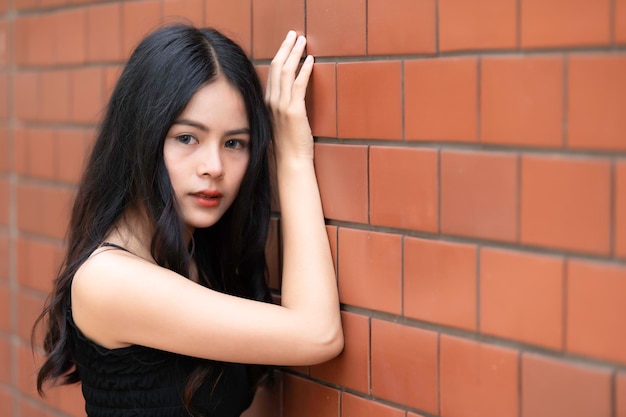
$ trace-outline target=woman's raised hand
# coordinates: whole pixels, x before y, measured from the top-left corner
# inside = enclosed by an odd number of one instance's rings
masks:
[[[305,102],[306,91],[312,70],[314,60],[312,56],[307,56],[298,73],[298,67],[306,45],[306,40],[304,36],[297,36],[294,31],[290,31],[286,37],[272,61],[269,72],[265,98],[272,115],[274,131],[274,149],[278,161],[282,158],[313,159],[313,143],[311,130],[306,113]]]

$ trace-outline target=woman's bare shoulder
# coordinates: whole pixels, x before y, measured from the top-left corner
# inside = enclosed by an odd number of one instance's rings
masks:
[[[115,348],[127,346],[133,343],[117,341],[115,335],[110,335],[107,327],[123,305],[132,304],[136,299],[136,294],[138,290],[149,293],[151,284],[157,284],[162,277],[167,276],[171,279],[176,279],[171,272],[122,249],[107,247],[99,247],[78,269],[72,281],[71,296],[74,321],[83,333],[96,342],[107,348]],[[149,283],[146,277],[150,277]]]
[[[119,250],[104,250],[91,256],[77,272],[72,287],[72,305],[74,320],[85,336],[104,347],[114,349],[136,344],[181,354],[228,362],[286,365],[305,365],[323,362],[338,353],[332,340],[313,336],[310,326],[303,326],[302,316],[280,306],[241,298],[214,291],[171,271]]]

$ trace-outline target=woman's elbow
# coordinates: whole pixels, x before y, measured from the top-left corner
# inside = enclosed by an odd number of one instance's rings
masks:
[[[328,350],[329,356],[329,360],[339,355],[343,351],[344,347],[344,338],[343,331],[341,327],[339,328],[329,344],[329,348]]]
[[[317,353],[315,360],[315,364],[319,363],[326,362],[338,356],[343,351],[344,345],[344,337],[342,328],[339,324],[339,326],[321,337],[317,339],[318,348],[316,349]]]

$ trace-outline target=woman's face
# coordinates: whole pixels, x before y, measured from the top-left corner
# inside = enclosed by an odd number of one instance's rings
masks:
[[[181,114],[168,131],[163,150],[165,164],[185,223],[190,228],[204,228],[214,225],[228,209],[236,197],[249,162],[250,131],[244,103],[240,94],[230,83],[220,76],[214,81],[200,88],[193,96]]]

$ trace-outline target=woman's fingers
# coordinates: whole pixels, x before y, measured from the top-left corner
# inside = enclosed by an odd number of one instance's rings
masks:
[[[271,63],[267,81],[265,98],[266,102],[276,110],[285,109],[292,100],[293,89],[297,88],[299,97],[305,97],[300,92],[304,88],[296,86],[304,81],[305,89],[310,73],[312,62],[303,67],[304,73],[300,70],[300,74],[296,76],[297,70],[306,45],[306,39],[303,35],[298,37],[294,31],[290,31],[286,37]]]
[[[308,55],[305,60],[300,70],[300,71],[293,84],[291,99],[295,101],[302,101],[305,99],[307,87],[312,72],[314,61],[314,56]]]
[[[274,139],[273,145],[277,155],[309,159],[313,157],[313,143],[311,130],[306,113],[305,100],[306,91],[313,67],[313,57],[307,57],[298,72],[298,70],[306,45],[306,38],[302,36],[296,36],[295,32],[290,32],[279,49],[270,66],[266,91],[266,99],[273,115]]]
[[[303,36],[299,36],[283,66],[281,71],[280,86],[280,94],[279,105],[283,108],[289,104],[291,100],[292,90],[298,67],[306,45],[306,38]]]
[[[296,31],[289,31],[285,39],[271,62],[269,73],[267,90],[269,94],[268,96],[269,102],[276,102],[280,95],[280,81],[282,69],[286,61],[290,55],[296,41]]]

